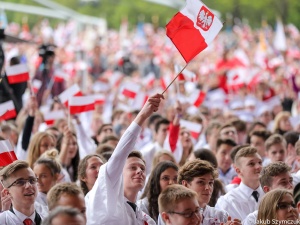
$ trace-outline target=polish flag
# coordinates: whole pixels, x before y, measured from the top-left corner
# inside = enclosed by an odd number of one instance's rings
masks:
[[[117,87],[119,86],[121,81],[124,76],[121,72],[115,71],[117,72],[113,72],[110,77],[109,80],[111,86],[113,87]]]
[[[95,101],[93,97],[91,96],[74,96],[76,97],[72,97],[69,102],[70,114],[72,114],[72,115],[80,113],[89,111],[94,110]]]
[[[197,107],[198,107],[202,104],[206,97],[206,93],[200,90],[195,90],[191,96],[190,95],[189,101],[191,104]]]
[[[12,100],[5,102],[1,104],[0,105],[0,121],[3,120],[8,120],[16,117],[17,114],[16,113],[15,107]]]
[[[122,93],[125,97],[133,99],[135,99],[135,98],[139,92],[140,88],[141,87],[137,84],[132,82],[126,82],[123,87]]]
[[[61,103],[66,104],[64,105],[68,106],[68,102],[71,97],[76,96],[82,96],[82,94],[78,85],[76,84],[74,84],[74,85],[67,89],[58,96],[59,100],[60,98]]]
[[[44,113],[44,120],[45,122],[48,126],[53,125],[56,120],[60,119],[65,118],[65,114],[63,110],[58,110],[54,111],[51,111]]]
[[[11,84],[19,83],[28,81],[29,79],[29,73],[28,68],[26,64],[19,64],[11,66],[6,69],[7,79],[8,77],[8,82]]]
[[[15,154],[14,150],[9,140],[1,140],[0,143],[0,167],[3,167],[8,165],[12,163],[17,160],[17,158]]]
[[[155,81],[155,77],[154,73],[150,72],[147,76],[143,78],[143,81],[142,81],[144,85],[150,88],[153,87]]]
[[[166,34],[171,40],[179,51],[187,63],[192,60],[195,56],[205,49],[214,39],[218,33],[219,33],[223,26],[221,22],[212,12],[209,8],[200,1],[196,0],[187,0],[186,5],[181,11],[176,14],[166,26]]]
[[[227,74],[227,85],[229,89],[233,90],[237,90],[245,85],[247,76],[247,69],[243,68],[237,68],[235,69],[229,70]]]
[[[142,109],[142,108],[146,102],[149,96],[145,93],[143,92],[139,92],[136,97],[133,106],[134,104],[133,108],[138,110]]]
[[[180,122],[180,127],[184,127],[188,130],[189,130],[193,138],[198,139],[198,138],[200,134],[202,129],[202,125],[201,124],[181,119]]]
[[[94,99],[95,104],[100,104],[101,105],[105,103],[105,95],[101,94],[94,94],[96,95],[92,95]]]
[[[54,81],[54,82],[58,82],[59,83],[64,82],[67,75],[67,74],[60,70],[56,71],[55,70]]]
[[[178,79],[180,81],[188,81],[192,82],[195,81],[196,77],[196,74],[191,71],[190,71],[186,69],[185,69],[179,74]],[[176,75],[181,71],[183,67],[179,66],[180,65],[175,65],[175,71]]]
[[[36,94],[39,90],[42,85],[42,81],[35,79],[33,80],[32,81],[32,88],[34,93]]]

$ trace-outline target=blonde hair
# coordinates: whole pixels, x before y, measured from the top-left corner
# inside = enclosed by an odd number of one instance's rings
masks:
[[[248,157],[253,156],[256,154],[257,154],[257,149],[255,147],[247,146],[248,147],[244,147],[239,150],[236,154],[234,160],[234,164],[237,166],[239,166],[239,162],[238,162],[240,158],[244,157]]]
[[[282,189],[275,189],[265,194],[265,195],[262,199],[259,206],[258,211],[257,221],[257,225],[266,225],[266,221],[270,221],[270,224],[272,224],[272,220],[275,219],[277,219],[277,205],[279,202],[284,196],[285,195],[289,194],[290,195],[293,197],[292,193],[290,191]]]
[[[48,150],[42,154],[34,164],[35,165],[42,164],[46,166],[50,171],[52,176],[57,175],[55,174],[60,174],[61,172],[62,167],[58,159],[59,152],[58,151],[58,150],[53,148],[53,149]]]
[[[161,156],[166,155],[170,157],[171,159],[170,161],[176,164],[177,164],[173,155],[170,151],[165,150],[161,150],[161,151],[156,152],[153,158],[152,164],[152,168],[155,168],[160,161],[159,160]]]
[[[291,116],[289,112],[285,111],[281,111],[283,112],[279,112],[276,116],[274,120],[273,131],[273,133],[276,133],[280,128],[280,123],[282,119],[289,118]]]
[[[169,185],[159,196],[158,200],[159,210],[160,213],[165,212],[171,212],[175,209],[177,204],[186,199],[197,199],[197,193],[189,189],[182,185],[174,184],[173,185]]]
[[[28,156],[27,160],[29,164],[29,165],[32,169],[35,162],[40,156],[40,145],[43,138],[48,137],[52,138],[53,140],[53,142],[55,142],[55,138],[50,134],[47,132],[39,132],[35,134],[30,141],[30,143],[28,149]]]

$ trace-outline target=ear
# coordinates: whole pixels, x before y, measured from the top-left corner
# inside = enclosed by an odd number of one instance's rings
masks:
[[[270,187],[266,186],[264,186],[263,189],[264,192],[266,193],[270,191]]]
[[[166,225],[167,223],[167,225],[171,223],[170,221],[170,217],[169,216],[166,212],[162,212],[161,214],[162,218],[165,223]]]
[[[234,168],[237,174],[240,175],[241,173],[241,172],[240,168],[235,165]]]
[[[1,193],[1,197],[2,195],[5,196],[10,195],[9,189],[8,188],[4,188]]]
[[[186,187],[188,187],[188,182],[186,180],[182,180],[182,185]]]
[[[298,202],[297,205],[297,210],[299,214],[300,212],[300,202]]]

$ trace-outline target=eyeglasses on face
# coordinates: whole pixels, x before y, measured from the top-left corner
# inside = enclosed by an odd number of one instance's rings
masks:
[[[8,186],[7,188],[9,188],[13,186],[21,187],[25,186],[27,182],[31,185],[33,185],[37,183],[38,182],[38,178],[31,178],[27,179],[18,179]]]
[[[276,208],[282,210],[286,210],[291,208],[294,209],[296,208],[296,204],[295,203],[291,203],[281,202],[282,203],[278,203]]]
[[[199,217],[203,214],[203,209],[201,208],[196,209],[195,211],[185,212],[179,212],[171,211],[167,213],[172,214],[176,214],[181,216],[185,218],[191,218],[195,215]]]

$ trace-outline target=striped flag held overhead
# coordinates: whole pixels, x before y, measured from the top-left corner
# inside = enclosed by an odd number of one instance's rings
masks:
[[[0,105],[0,121],[4,120],[8,120],[16,117],[17,113],[16,112],[15,107],[12,100],[5,102],[1,104]]]
[[[26,64],[19,64],[11,66],[6,69],[7,79],[8,77],[8,82],[11,84],[19,83],[28,81],[29,79],[29,73],[28,68]]]
[[[84,112],[90,111],[95,109],[95,101],[93,97],[91,96],[75,96],[71,98],[69,102],[70,114],[72,114],[72,115]]]
[[[17,160],[17,158],[15,154],[14,150],[9,140],[1,140],[0,143],[0,167],[2,167],[6,166],[10,164],[16,160]]]
[[[68,106],[68,102],[70,98],[72,98],[74,96],[82,96],[82,94],[78,85],[76,84],[74,84],[74,85],[70,87],[60,94],[58,97],[60,99],[61,103],[62,103],[67,106]]]

